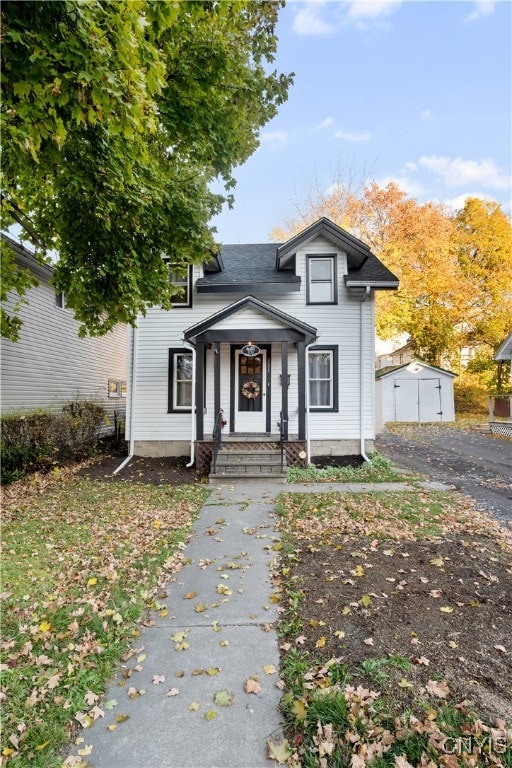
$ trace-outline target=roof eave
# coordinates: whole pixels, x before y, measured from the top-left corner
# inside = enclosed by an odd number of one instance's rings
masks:
[[[300,291],[301,285],[301,278],[288,282],[271,282],[263,281],[255,283],[230,283],[196,282],[196,291],[201,294],[208,293],[241,293],[248,294],[257,293],[274,294],[294,292]]]

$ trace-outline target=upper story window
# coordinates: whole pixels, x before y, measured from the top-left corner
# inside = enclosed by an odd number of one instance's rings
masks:
[[[64,292],[58,292],[60,293],[55,293],[55,306],[61,309],[65,309],[67,305],[66,304],[66,297]]]
[[[306,257],[307,287],[307,304],[337,304],[337,282],[336,255],[327,254],[325,255],[309,255]]]
[[[192,265],[181,265],[173,264],[169,258],[164,257],[164,261],[168,266],[170,282],[174,285],[175,289],[172,300],[174,307],[192,307],[192,287],[193,269]]]

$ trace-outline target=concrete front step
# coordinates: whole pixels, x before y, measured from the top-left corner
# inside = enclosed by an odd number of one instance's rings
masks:
[[[209,483],[213,485],[225,483],[234,480],[249,480],[272,479],[272,481],[279,483],[287,483],[287,476],[283,473],[237,473],[230,473],[226,474],[217,472],[217,473],[209,475]]]
[[[277,479],[286,477],[285,471],[281,470],[281,454],[279,450],[254,450],[233,450],[231,445],[229,450],[222,448],[218,453],[215,473],[210,473],[210,481],[215,478],[222,479],[239,479],[243,478],[250,479],[270,478]]]

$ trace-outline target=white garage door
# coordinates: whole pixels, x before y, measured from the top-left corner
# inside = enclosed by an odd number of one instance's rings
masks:
[[[394,384],[395,408],[395,420],[406,422],[431,422],[442,421],[441,396],[441,384],[439,378],[422,378],[420,379],[395,379]]]

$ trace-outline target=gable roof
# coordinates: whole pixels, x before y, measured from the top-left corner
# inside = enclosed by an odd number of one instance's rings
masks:
[[[414,359],[404,364],[396,366],[386,366],[375,371],[375,378],[380,379],[384,378],[395,372],[408,368],[413,365],[419,365],[422,369],[425,368],[430,369],[438,372],[443,373],[455,378],[457,374],[445,369],[429,364],[418,359]]]
[[[493,359],[497,361],[503,360],[507,360],[512,359],[512,332],[507,337],[502,343],[498,349]]]
[[[371,254],[369,247],[325,216],[318,220],[277,248],[276,263],[278,268],[282,268],[287,261],[294,256],[297,250],[305,245],[316,237],[322,236],[329,241],[347,253],[348,263],[349,268],[360,269]]]
[[[265,294],[274,294],[301,290],[301,278],[294,273],[294,261],[297,250],[318,237],[322,237],[347,254],[348,274],[343,277],[347,288],[359,288],[394,289],[398,288],[399,282],[395,275],[387,269],[363,242],[324,217],[319,220],[283,244],[270,243],[258,244],[233,244],[223,245],[216,256],[205,267],[205,275],[197,280],[196,287],[198,293],[239,293],[252,294],[264,290]]]
[[[187,329],[184,332],[184,340],[189,340],[196,337],[210,329],[218,323],[230,316],[248,308],[256,310],[264,316],[270,318],[291,329],[296,331],[309,342],[315,339],[317,335],[317,330],[313,327],[286,313],[285,313],[253,296],[246,296]]]

